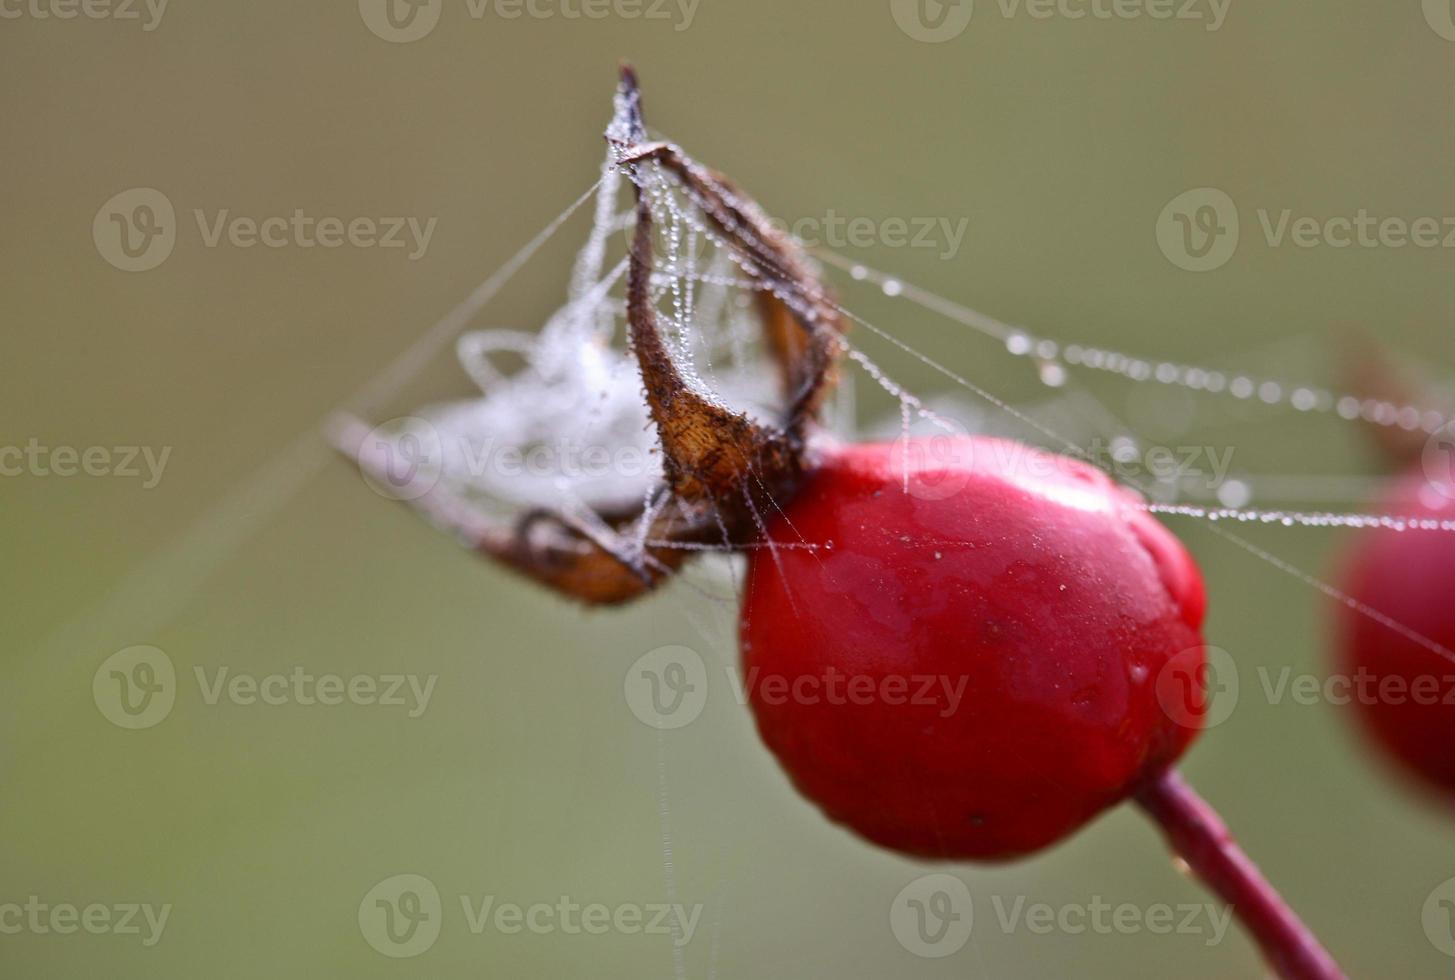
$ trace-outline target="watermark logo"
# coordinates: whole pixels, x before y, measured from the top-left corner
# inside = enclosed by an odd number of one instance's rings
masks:
[[[1426,936],[1434,947],[1446,956],[1455,957],[1455,878],[1451,878],[1435,888],[1429,895],[1424,903],[1421,914],[1422,923]]]
[[[933,502],[952,498],[965,489],[973,473],[975,443],[971,440],[967,427],[948,419],[937,419],[934,427],[919,435],[912,431],[900,436],[892,445],[890,457],[905,492],[916,499]]]
[[[387,422],[371,430],[358,450],[359,457],[369,463],[361,469],[362,477],[368,486],[381,496],[394,501],[415,501],[433,491],[443,477],[444,467],[444,442],[437,429],[429,421],[416,417],[402,417]]]
[[[101,664],[93,677],[92,690],[94,702],[103,716],[115,725],[123,729],[138,730],[154,727],[166,719],[174,708],[177,692],[177,680],[174,665],[165,652],[153,646],[132,646],[114,653]]]
[[[1455,4],[1450,0],[1423,0],[1422,4],[1424,17],[1429,27],[1438,35],[1445,40],[1455,42]]]
[[[160,266],[171,254],[176,245],[178,228],[175,210],[169,198],[155,188],[134,188],[117,193],[99,209],[93,221],[93,239],[100,254],[111,265],[125,272],[145,272]]]
[[[414,874],[401,874],[381,881],[367,892],[358,908],[358,922],[361,933],[370,946],[383,955],[398,959],[417,957],[428,951],[438,939],[443,921],[443,905],[439,891],[430,879]]]
[[[1025,19],[1036,22],[1055,20],[1078,21],[1082,20],[1131,22],[1143,20],[1193,22],[1201,24],[1207,32],[1218,32],[1226,20],[1232,0],[996,0],[988,8],[1005,20]],[[930,43],[947,42],[964,33],[973,16],[973,0],[891,0],[891,11],[901,31],[915,40]]]
[[[974,922],[973,902],[967,886],[958,878],[949,874],[938,873],[923,876],[911,882],[901,890],[890,908],[890,928],[902,947],[914,955],[929,959],[945,958],[959,952],[970,939]]]
[[[900,30],[914,40],[927,43],[943,43],[959,37],[969,27],[974,11],[974,0],[890,0],[891,13]]]
[[[1422,454],[1422,464],[1428,484],[1437,492],[1445,497],[1455,499],[1455,422],[1451,422],[1434,432],[1427,441]]]
[[[1156,228],[1157,242],[1164,256],[1177,267],[1189,272],[1204,273],[1220,268],[1232,258],[1238,246],[1240,234],[1239,213],[1236,205],[1230,196],[1217,188],[1204,187],[1186,191],[1168,202],[1160,214]]]
[[[1235,661],[1228,652],[1220,648],[1208,646],[1191,648],[1178,654],[1165,663],[1156,680],[1156,696],[1165,714],[1176,724],[1184,728],[1203,729],[1216,727],[1227,721],[1237,707],[1240,695],[1239,674]]]
[[[633,714],[644,724],[660,730],[672,730],[684,727],[695,721],[706,705],[708,693],[708,679],[705,663],[697,652],[686,646],[672,645],[652,650],[638,659],[627,672],[623,686],[625,698]]]
[[[360,15],[370,31],[383,40],[393,43],[409,43],[423,39],[433,32],[440,20],[443,7],[443,0],[359,0]]]

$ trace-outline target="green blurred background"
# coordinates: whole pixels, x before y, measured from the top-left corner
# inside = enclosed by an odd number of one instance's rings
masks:
[[[1341,329],[1365,329],[1437,381],[1447,370],[1455,283],[1447,250],[1268,247],[1253,213],[1455,216],[1449,95],[1455,78],[1455,44],[1437,32],[1440,3],[1233,4],[1224,22],[1010,17],[983,0],[965,32],[946,43],[922,43],[899,29],[889,5],[702,0],[688,23],[674,6],[661,18],[472,17],[464,0],[447,0],[434,32],[414,43],[385,43],[351,2],[172,3],[160,21],[42,18],[16,3],[0,24],[6,170],[0,189],[5,378],[0,404],[3,445],[174,447],[163,479],[0,478],[4,652],[0,667],[0,902],[172,904],[160,943],[113,935],[0,935],[0,973],[15,977],[990,977],[1256,976],[1263,967],[1241,934],[1209,947],[1202,936],[1009,934],[996,926],[989,895],[1053,904],[1203,902],[1137,812],[1119,809],[1051,853],[1007,867],[952,867],[977,900],[973,940],[953,957],[920,960],[895,942],[889,905],[925,868],[852,840],[791,793],[723,678],[735,655],[723,613],[681,586],[621,612],[584,613],[470,558],[372,493],[312,437],[321,419],[594,181],[617,58],[640,66],[652,124],[732,175],[778,215],[969,219],[958,254],[884,246],[844,251],[940,293],[1059,337],[1295,379],[1330,380]],[[1206,567],[1213,604],[1208,640],[1232,653],[1246,679],[1237,711],[1199,743],[1184,767],[1354,977],[1446,977],[1455,965],[1424,934],[1421,905],[1455,870],[1455,826],[1374,768],[1336,708],[1273,705],[1250,689],[1257,666],[1318,671],[1326,644],[1326,599],[1190,521],[1176,522]],[[1191,420],[1161,437],[1235,448],[1238,472],[1356,476],[1376,471],[1358,432],[1334,420],[1094,378],[1090,391],[1132,421]],[[508,902],[658,903],[669,895],[704,908],[696,937],[677,957],[666,936],[474,935],[463,925],[460,894]],[[205,248],[191,212],[286,216],[299,207],[313,215],[439,217],[428,251]],[[438,674],[423,716],[383,707],[207,705],[191,674],[223,666],[235,673]],[[846,305],[1011,402],[1045,400],[1031,364],[949,322],[844,281]],[[1154,226],[1169,199],[1203,185],[1226,190],[1243,213],[1242,245],[1226,266],[1202,276],[1179,270],[1159,252]],[[710,699],[695,724],[659,734],[628,711],[622,682],[639,656],[666,643],[693,646],[709,665]],[[161,189],[177,207],[181,235],[168,261],[147,273],[119,272],[99,256],[91,226],[104,201],[133,186]],[[91,679],[108,655],[139,643],[165,649],[182,679],[175,710],[155,728],[126,732],[98,712]],[[402,873],[426,875],[445,897],[445,928],[418,959],[382,957],[361,936],[358,905],[377,882]],[[558,305],[584,225],[577,221],[518,277],[479,322],[530,329]],[[1347,540],[1345,531],[1249,528],[1256,544],[1321,575]],[[463,388],[457,367],[441,356],[389,408],[389,415]],[[878,339],[859,342],[918,393],[947,393],[945,380]],[[894,413],[861,384],[866,418]]]

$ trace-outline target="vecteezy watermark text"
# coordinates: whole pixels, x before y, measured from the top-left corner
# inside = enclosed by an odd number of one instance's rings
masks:
[[[465,930],[471,935],[538,936],[558,934],[575,936],[634,935],[668,937],[678,949],[689,945],[696,933],[704,906],[675,903],[620,903],[582,902],[564,895],[552,902],[536,902],[524,905],[489,894],[462,894],[457,897]],[[390,877],[369,889],[357,910],[361,934],[371,947],[390,958],[411,958],[423,954],[436,943],[445,922],[445,904],[436,885],[423,875],[407,874]]]
[[[301,706],[401,709],[409,719],[418,719],[428,710],[439,675],[393,674],[316,674],[298,665],[288,671],[260,675],[233,671],[227,666],[208,669],[197,665],[191,672],[202,703],[212,708],[225,703],[239,708]],[[133,646],[114,653],[99,666],[92,680],[93,700],[104,717],[119,727],[136,730],[157,726],[171,714],[179,693],[178,675],[171,657],[154,646]]]
[[[771,221],[779,230],[790,235],[807,248],[826,247],[831,249],[884,247],[936,250],[939,258],[950,261],[958,254],[968,228],[969,218],[952,219],[945,217],[893,217],[878,219],[861,216],[845,216],[829,208],[823,216],[805,216],[791,222],[776,218]]]
[[[410,262],[425,257],[439,222],[437,217],[393,216],[334,216],[313,214],[299,207],[284,215],[241,215],[228,208],[211,209],[196,208],[190,211],[199,242],[207,249],[350,249],[404,251]],[[111,265],[126,272],[147,272],[161,265],[173,253],[185,224],[180,222],[170,197],[153,188],[133,188],[115,195],[99,209],[93,221],[93,239],[99,253]]]
[[[1203,903],[1114,903],[1094,894],[1086,902],[1039,902],[1026,895],[991,894],[988,901],[993,915],[989,922],[976,912],[976,904],[965,884],[952,874],[934,873],[913,880],[898,893],[889,910],[891,930],[903,948],[921,958],[942,958],[958,952],[968,942],[977,922],[992,924],[1005,936],[1023,932],[1035,935],[1108,935],[1201,936],[1206,946],[1218,945],[1226,936],[1232,921],[1232,906]]]
[[[0,903],[0,935],[70,935],[83,932],[93,935],[140,936],[141,945],[148,948],[154,947],[161,939],[172,911],[172,904],[157,906],[147,903],[91,903],[80,906],[70,903],[49,903],[32,894],[25,902]]]
[[[278,706],[293,704],[304,706],[340,706],[344,704],[404,708],[409,719],[417,719],[427,710],[438,679],[437,675],[420,676],[412,674],[358,674],[347,677],[335,674],[314,675],[301,667],[295,667],[289,672],[259,676],[247,673],[232,674],[230,668],[220,667],[210,671],[194,666],[195,678],[204,703],[215,706],[224,700],[234,705],[246,707],[255,705]]]
[[[1206,903],[1154,903],[1144,906],[1126,902],[1112,904],[1099,895],[1093,895],[1088,902],[1054,904],[1030,901],[1023,895],[1008,897],[993,894],[991,901],[998,927],[1007,935],[1023,930],[1034,935],[1064,934],[1069,935],[1133,935],[1143,933],[1154,935],[1200,935],[1207,946],[1218,945],[1226,935],[1232,919],[1232,907]]]
[[[958,710],[968,682],[968,675],[951,676],[926,674],[880,675],[851,674],[827,667],[821,674],[799,674],[792,676],[764,672],[755,667],[748,671],[740,687],[735,683],[740,702],[753,700],[769,706],[792,704],[809,706],[824,705],[835,707],[877,705],[933,708],[941,718],[951,716]],[[736,682],[737,674],[728,669],[728,680]]]
[[[1209,32],[1216,32],[1224,25],[1232,0],[994,0],[993,4],[981,0],[980,7],[994,12],[1006,20],[1024,19],[1032,21],[1064,20],[1069,21],[1170,21],[1199,23]],[[976,0],[890,0],[891,13],[900,30],[912,39],[928,43],[943,43],[964,34],[976,12]]]
[[[688,31],[694,22],[701,0],[463,0],[464,12],[470,20],[478,22],[487,20],[510,23],[522,20],[604,21],[608,19],[669,23],[676,32]],[[446,6],[445,0],[359,0],[359,13],[369,30],[383,40],[393,43],[408,43],[428,37],[441,22]]]
[[[1300,213],[1291,208],[1256,208],[1256,225],[1267,248],[1355,250],[1455,250],[1455,215],[1389,215],[1361,207],[1347,212],[1319,215]],[[1229,194],[1216,188],[1204,187],[1184,192],[1167,203],[1157,220],[1156,239],[1165,257],[1177,267],[1194,272],[1209,272],[1226,265],[1238,249],[1244,225],[1238,205]]]
[[[920,712],[932,717],[947,718],[960,711],[969,680],[969,675],[916,674],[856,674],[829,667],[819,673],[781,674],[752,667],[741,678],[734,667],[723,667],[726,686],[738,704],[745,705],[752,701],[771,707],[789,704],[847,709],[875,705]],[[701,656],[690,647],[674,645],[657,648],[638,658],[627,671],[623,684],[624,697],[633,714],[646,725],[661,730],[678,729],[694,722],[706,705],[709,691],[709,673]]]
[[[374,491],[391,500],[415,500],[429,493],[448,475],[451,479],[470,483],[555,478],[581,482],[611,477],[636,479],[660,473],[660,463],[645,445],[583,443],[567,437],[525,445],[496,441],[493,437],[469,438],[442,431],[426,419],[406,416],[375,427],[365,438],[359,451],[375,461],[363,471],[363,479]]]
[[[172,452],[173,447],[127,446],[46,446],[34,437],[23,446],[0,446],[0,477],[11,478],[26,476],[42,478],[108,477],[122,479],[141,479],[142,489],[153,490],[160,482]]]
[[[949,499],[963,491],[979,472],[1004,473],[1037,480],[1053,479],[1082,473],[1089,466],[1135,486],[1151,479],[1164,484],[1215,489],[1223,485],[1230,471],[1236,448],[1205,445],[1144,445],[1126,437],[1095,439],[1074,459],[1041,448],[1007,441],[978,441],[968,438],[967,428],[942,416],[928,435],[898,438],[893,445],[890,456],[897,469],[901,469],[905,491],[919,499],[934,501]]]
[[[685,906],[679,903],[626,904],[611,906],[601,903],[579,903],[564,895],[552,903],[537,902],[524,907],[517,903],[500,901],[493,895],[474,896],[460,895],[460,902],[467,927],[472,934],[479,935],[491,930],[502,935],[532,934],[603,935],[613,932],[626,935],[670,936],[677,947],[688,945],[695,935],[702,910],[702,905]]]
[[[1351,672],[1297,673],[1290,667],[1261,665],[1251,671],[1256,686],[1228,652],[1214,646],[1190,649],[1169,660],[1158,674],[1156,690],[1160,705],[1173,721],[1185,727],[1201,729],[1215,727],[1228,720],[1240,703],[1257,697],[1271,707],[1310,707],[1327,705],[1338,708],[1350,705],[1375,706],[1455,707],[1455,672],[1402,674],[1377,673],[1360,666]]]
[[[1082,457],[1086,462],[1126,483],[1137,483],[1146,478],[1184,485],[1205,481],[1206,488],[1215,488],[1224,484],[1232,465],[1236,447],[1141,445],[1123,436],[1108,440],[1096,436],[1087,446]]]
[[[1261,688],[1269,704],[1276,705],[1287,703],[1303,706],[1322,704],[1341,706],[1352,704],[1375,705],[1455,706],[1455,673],[1406,675],[1398,674],[1377,674],[1361,667],[1351,673],[1333,673],[1326,676],[1294,673],[1291,667],[1283,667],[1275,671],[1261,666],[1258,670]]]
[[[12,20],[29,19],[39,21],[53,20],[68,21],[80,18],[95,21],[138,22],[145,33],[158,29],[171,0],[0,0],[0,20]]]

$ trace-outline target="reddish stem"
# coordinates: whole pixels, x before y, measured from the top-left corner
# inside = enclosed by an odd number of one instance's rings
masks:
[[[1138,793],[1137,801],[1161,827],[1174,850],[1199,877],[1229,904],[1261,948],[1278,975],[1285,980],[1345,980],[1345,975],[1309,929],[1301,922],[1238,845],[1214,810],[1173,770],[1168,770]]]

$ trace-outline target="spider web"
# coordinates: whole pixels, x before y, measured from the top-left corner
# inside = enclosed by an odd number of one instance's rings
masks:
[[[661,465],[635,361],[625,342],[626,237],[633,224],[628,182],[609,152],[598,181],[347,402],[360,415],[372,414],[453,342],[461,369],[478,390],[470,397],[428,406],[378,429],[402,461],[437,471],[441,481],[485,514],[507,515],[548,502],[588,521],[596,508],[644,501],[660,483]],[[1183,364],[1108,348],[1083,338],[1054,338],[1004,321],[833,252],[815,249],[814,258],[848,274],[849,286],[875,287],[881,295],[996,341],[1003,356],[1033,360],[1050,396],[1030,405],[1013,405],[844,306],[839,311],[849,323],[944,377],[958,390],[926,401],[899,384],[858,346],[841,342],[847,359],[898,405],[866,430],[886,438],[910,435],[916,423],[1035,439],[1085,459],[1084,441],[1111,433],[1130,451],[1143,440],[1076,379],[1089,372],[1131,384],[1179,388],[1256,410],[1282,411],[1438,435],[1451,433],[1450,417],[1426,407],[1360,396],[1320,384],[1210,366]],[[666,339],[682,373],[696,389],[757,419],[777,418],[782,407],[753,306],[753,295],[764,288],[714,231],[672,175],[648,162],[631,171],[651,205],[657,237],[652,293]],[[124,635],[154,634],[177,616],[208,577],[326,468],[331,450],[312,426],[202,516],[173,543],[125,574],[108,598],[59,627],[42,648],[58,655]],[[1311,528],[1368,527],[1453,531],[1455,521],[1412,521],[1393,515],[1247,507],[1257,498],[1367,500],[1368,483],[1342,475],[1238,476],[1212,489],[1214,500],[1196,499],[1195,486],[1141,485],[1156,513],[1203,521],[1256,557],[1348,604],[1354,600],[1216,525],[1248,523]],[[594,203],[594,218],[572,273],[565,303],[537,332],[469,328],[521,268],[587,203]],[[846,372],[825,422],[842,435],[853,435],[858,414],[853,376]],[[1454,662],[1455,653],[1423,643]],[[621,127],[620,99],[613,127]]]
[[[468,397],[425,407],[375,433],[390,441],[391,456],[432,470],[426,476],[486,513],[500,515],[540,506],[562,506],[584,521],[591,512],[616,511],[650,498],[662,483],[662,460],[644,398],[639,366],[627,342],[627,249],[634,224],[634,188],[609,152],[596,187],[593,224],[575,263],[565,304],[535,333],[493,329],[465,332],[455,345],[458,364],[477,390]],[[658,256],[650,282],[652,299],[669,352],[687,383],[701,394],[769,425],[784,410],[777,373],[766,349],[754,295],[764,287],[751,278],[733,249],[707,227],[706,219],[679,184],[652,162],[632,168],[653,213]]]

